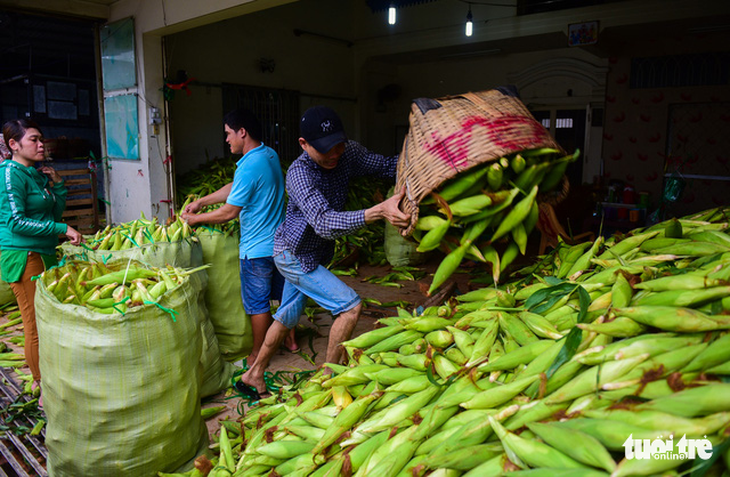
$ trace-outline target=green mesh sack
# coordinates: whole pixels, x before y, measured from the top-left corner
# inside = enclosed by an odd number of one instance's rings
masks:
[[[194,281],[189,277],[160,297],[159,307],[151,304],[131,308],[124,314],[101,314],[82,306],[62,304],[47,289],[43,279],[38,280],[36,290],[36,317],[40,340],[39,353],[45,411],[48,418],[45,441],[49,454],[47,463],[50,476],[153,476],[159,471],[173,472],[188,462],[207,446],[208,432],[200,413],[200,392],[203,369],[199,364],[203,345],[200,328],[205,316]]]
[[[208,272],[209,281],[205,293],[205,303],[218,340],[218,344],[223,355],[228,361],[234,361],[250,354],[253,342],[252,337],[251,321],[244,311],[241,296],[239,265],[239,255],[238,240],[229,234],[218,232],[214,230],[204,231],[198,230],[197,235],[201,245],[204,263],[212,265]]]
[[[136,260],[153,267],[164,267],[169,264],[176,267],[189,268],[203,265],[203,252],[199,242],[195,237],[173,242],[161,242],[145,244],[141,246],[117,251],[101,250],[97,251],[67,243],[62,244],[61,248],[65,256],[76,259],[98,261],[106,263],[110,260]],[[230,380],[236,368],[221,358],[221,352],[213,327],[207,318],[208,314],[204,314],[201,323],[201,331],[205,345],[201,357],[201,361],[203,365],[203,385],[201,391],[201,397],[206,397],[217,393],[227,388],[230,384]],[[195,275],[193,282],[199,291],[205,290],[207,282],[204,273]],[[205,309],[204,301],[201,306]]]

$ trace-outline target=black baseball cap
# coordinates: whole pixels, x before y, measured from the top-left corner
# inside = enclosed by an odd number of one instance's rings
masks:
[[[332,109],[325,106],[315,106],[306,110],[301,118],[300,127],[301,137],[314,147],[317,151],[324,154],[331,150],[334,146],[347,140],[342,123],[338,115]]]

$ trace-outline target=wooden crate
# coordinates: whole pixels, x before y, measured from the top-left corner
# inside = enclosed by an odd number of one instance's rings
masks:
[[[97,181],[96,172],[87,168],[63,170],[56,171],[64,178],[68,191],[66,204],[66,208],[63,214],[63,221],[83,234],[92,234],[99,230],[99,225],[100,221],[98,208]]]

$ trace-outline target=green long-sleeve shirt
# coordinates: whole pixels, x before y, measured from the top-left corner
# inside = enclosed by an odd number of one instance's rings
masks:
[[[5,160],[0,163],[0,225],[0,266],[3,280],[10,282],[18,281],[25,267],[27,252],[37,252],[48,257],[54,257],[59,235],[65,233],[68,226],[60,221],[65,207],[67,190],[62,181],[51,186],[48,178],[33,167],[29,167],[12,160]]]

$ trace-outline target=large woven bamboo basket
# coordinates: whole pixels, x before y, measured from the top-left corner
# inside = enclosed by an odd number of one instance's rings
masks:
[[[563,150],[548,132],[532,115],[518,98],[498,90],[481,91],[435,99],[421,98],[413,101],[409,120],[410,126],[398,163],[396,190],[406,187],[406,195],[401,205],[401,210],[411,213],[411,224],[400,232],[406,235],[410,234],[418,218],[418,206],[422,199],[447,180],[476,165],[496,160],[505,155],[524,150],[547,147]]]

